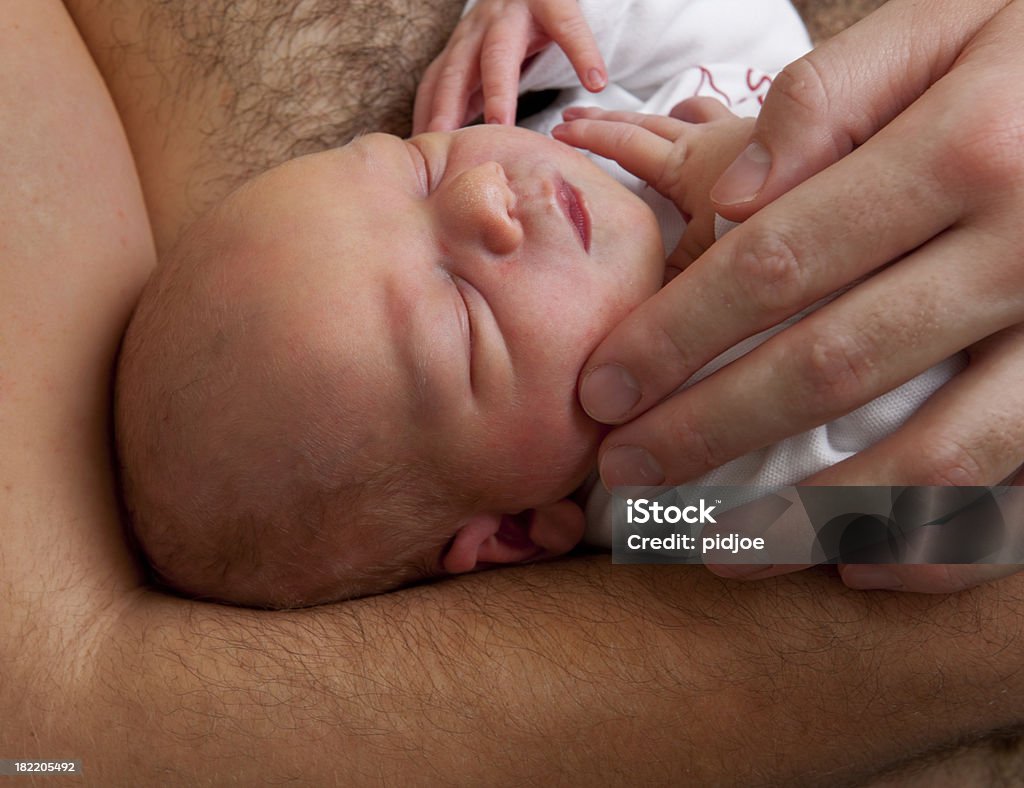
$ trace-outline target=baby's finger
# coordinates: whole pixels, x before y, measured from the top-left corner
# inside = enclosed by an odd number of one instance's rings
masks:
[[[482,115],[484,104],[483,93],[479,90],[475,90],[469,97],[467,101],[465,112],[461,126],[466,126]]]
[[[426,69],[417,88],[414,104],[412,134],[416,135],[426,132],[433,112],[433,101],[440,69],[440,59],[435,59]]]
[[[428,131],[450,131],[459,127],[465,114],[469,95],[479,84],[480,77],[479,52],[479,38],[467,36],[452,44],[440,63],[427,127]]]
[[[733,113],[719,100],[711,97],[701,96],[695,96],[684,100],[676,104],[669,112],[670,117],[692,124],[702,124],[732,117]]]
[[[551,132],[556,139],[615,161],[628,171],[652,185],[660,180],[673,149],[673,143],[643,127],[629,123],[599,120],[580,119],[558,125]]]
[[[514,125],[521,67],[529,42],[530,15],[526,8],[517,5],[516,10],[510,10],[489,28],[483,44],[480,61],[481,78],[484,101],[483,110],[485,122]]]
[[[531,9],[538,25],[565,53],[584,87],[592,92],[600,92],[607,84],[607,70],[596,41],[583,15],[579,2],[575,0],[555,0],[551,2],[538,3]]]
[[[568,107],[563,112],[563,119],[568,122],[583,119],[628,123],[641,127],[670,141],[676,141],[686,130],[686,124],[675,119],[662,115],[616,110],[608,110],[597,107]]]

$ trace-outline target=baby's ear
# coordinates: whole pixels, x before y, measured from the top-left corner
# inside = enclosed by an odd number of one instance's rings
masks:
[[[528,510],[515,515],[477,514],[470,517],[460,527],[442,560],[443,568],[452,575],[503,564],[513,564],[555,557],[569,551],[582,539],[584,528],[584,515],[579,505],[566,498],[555,503]]]

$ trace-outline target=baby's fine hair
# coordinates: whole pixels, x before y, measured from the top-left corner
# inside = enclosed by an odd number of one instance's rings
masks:
[[[298,607],[387,590],[434,573],[419,557],[440,550],[436,518],[455,518],[429,471],[373,457],[354,441],[342,390],[331,364],[319,363],[316,352],[293,348],[282,351],[273,330],[275,314],[264,312],[258,299],[239,295],[233,284],[236,268],[221,263],[238,253],[216,210],[187,232],[147,285],[129,325],[119,356],[115,397],[115,430],[122,494],[132,533],[159,583],[188,596],[259,607]]]

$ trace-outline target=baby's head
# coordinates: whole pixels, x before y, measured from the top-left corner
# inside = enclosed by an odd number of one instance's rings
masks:
[[[576,379],[589,353],[617,322],[662,284],[664,257],[657,224],[645,204],[569,147],[523,129],[483,126],[403,140],[387,135],[368,135],[343,148],[296,159],[247,183],[194,226],[148,285],[125,339],[118,373],[116,419],[125,499],[139,543],[164,582],[192,595],[259,606],[300,606],[381,591],[421,578],[555,555],[571,549],[583,534],[582,512],[568,497],[591,469],[602,429],[583,414],[576,399]]]

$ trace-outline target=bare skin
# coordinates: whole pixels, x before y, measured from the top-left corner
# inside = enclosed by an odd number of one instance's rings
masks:
[[[826,573],[806,573],[746,587],[694,570],[610,567],[602,557],[494,573],[315,610],[267,614],[184,601],[148,590],[122,537],[109,454],[109,369],[129,309],[155,258],[140,190],[114,107],[59,3],[13,0],[0,27],[0,167],[12,188],[0,189],[0,403],[0,676],[0,751],[7,757],[81,757],[90,783],[171,782],[438,783],[821,783],[854,784],[895,763],[1020,723],[1018,697],[1024,690],[1019,648],[1024,581],[1015,577],[956,596],[929,598],[849,592]],[[212,167],[195,184],[221,183]]]
[[[272,166],[302,154],[340,146],[362,132],[383,131],[404,136],[410,131],[412,99],[420,73],[444,44],[462,9],[460,0],[356,0],[342,5],[334,0],[304,0],[287,4],[269,4],[256,1],[69,0],[66,4],[106,80],[122,118],[137,163],[159,251],[165,250],[192,219],[236,186]]]

